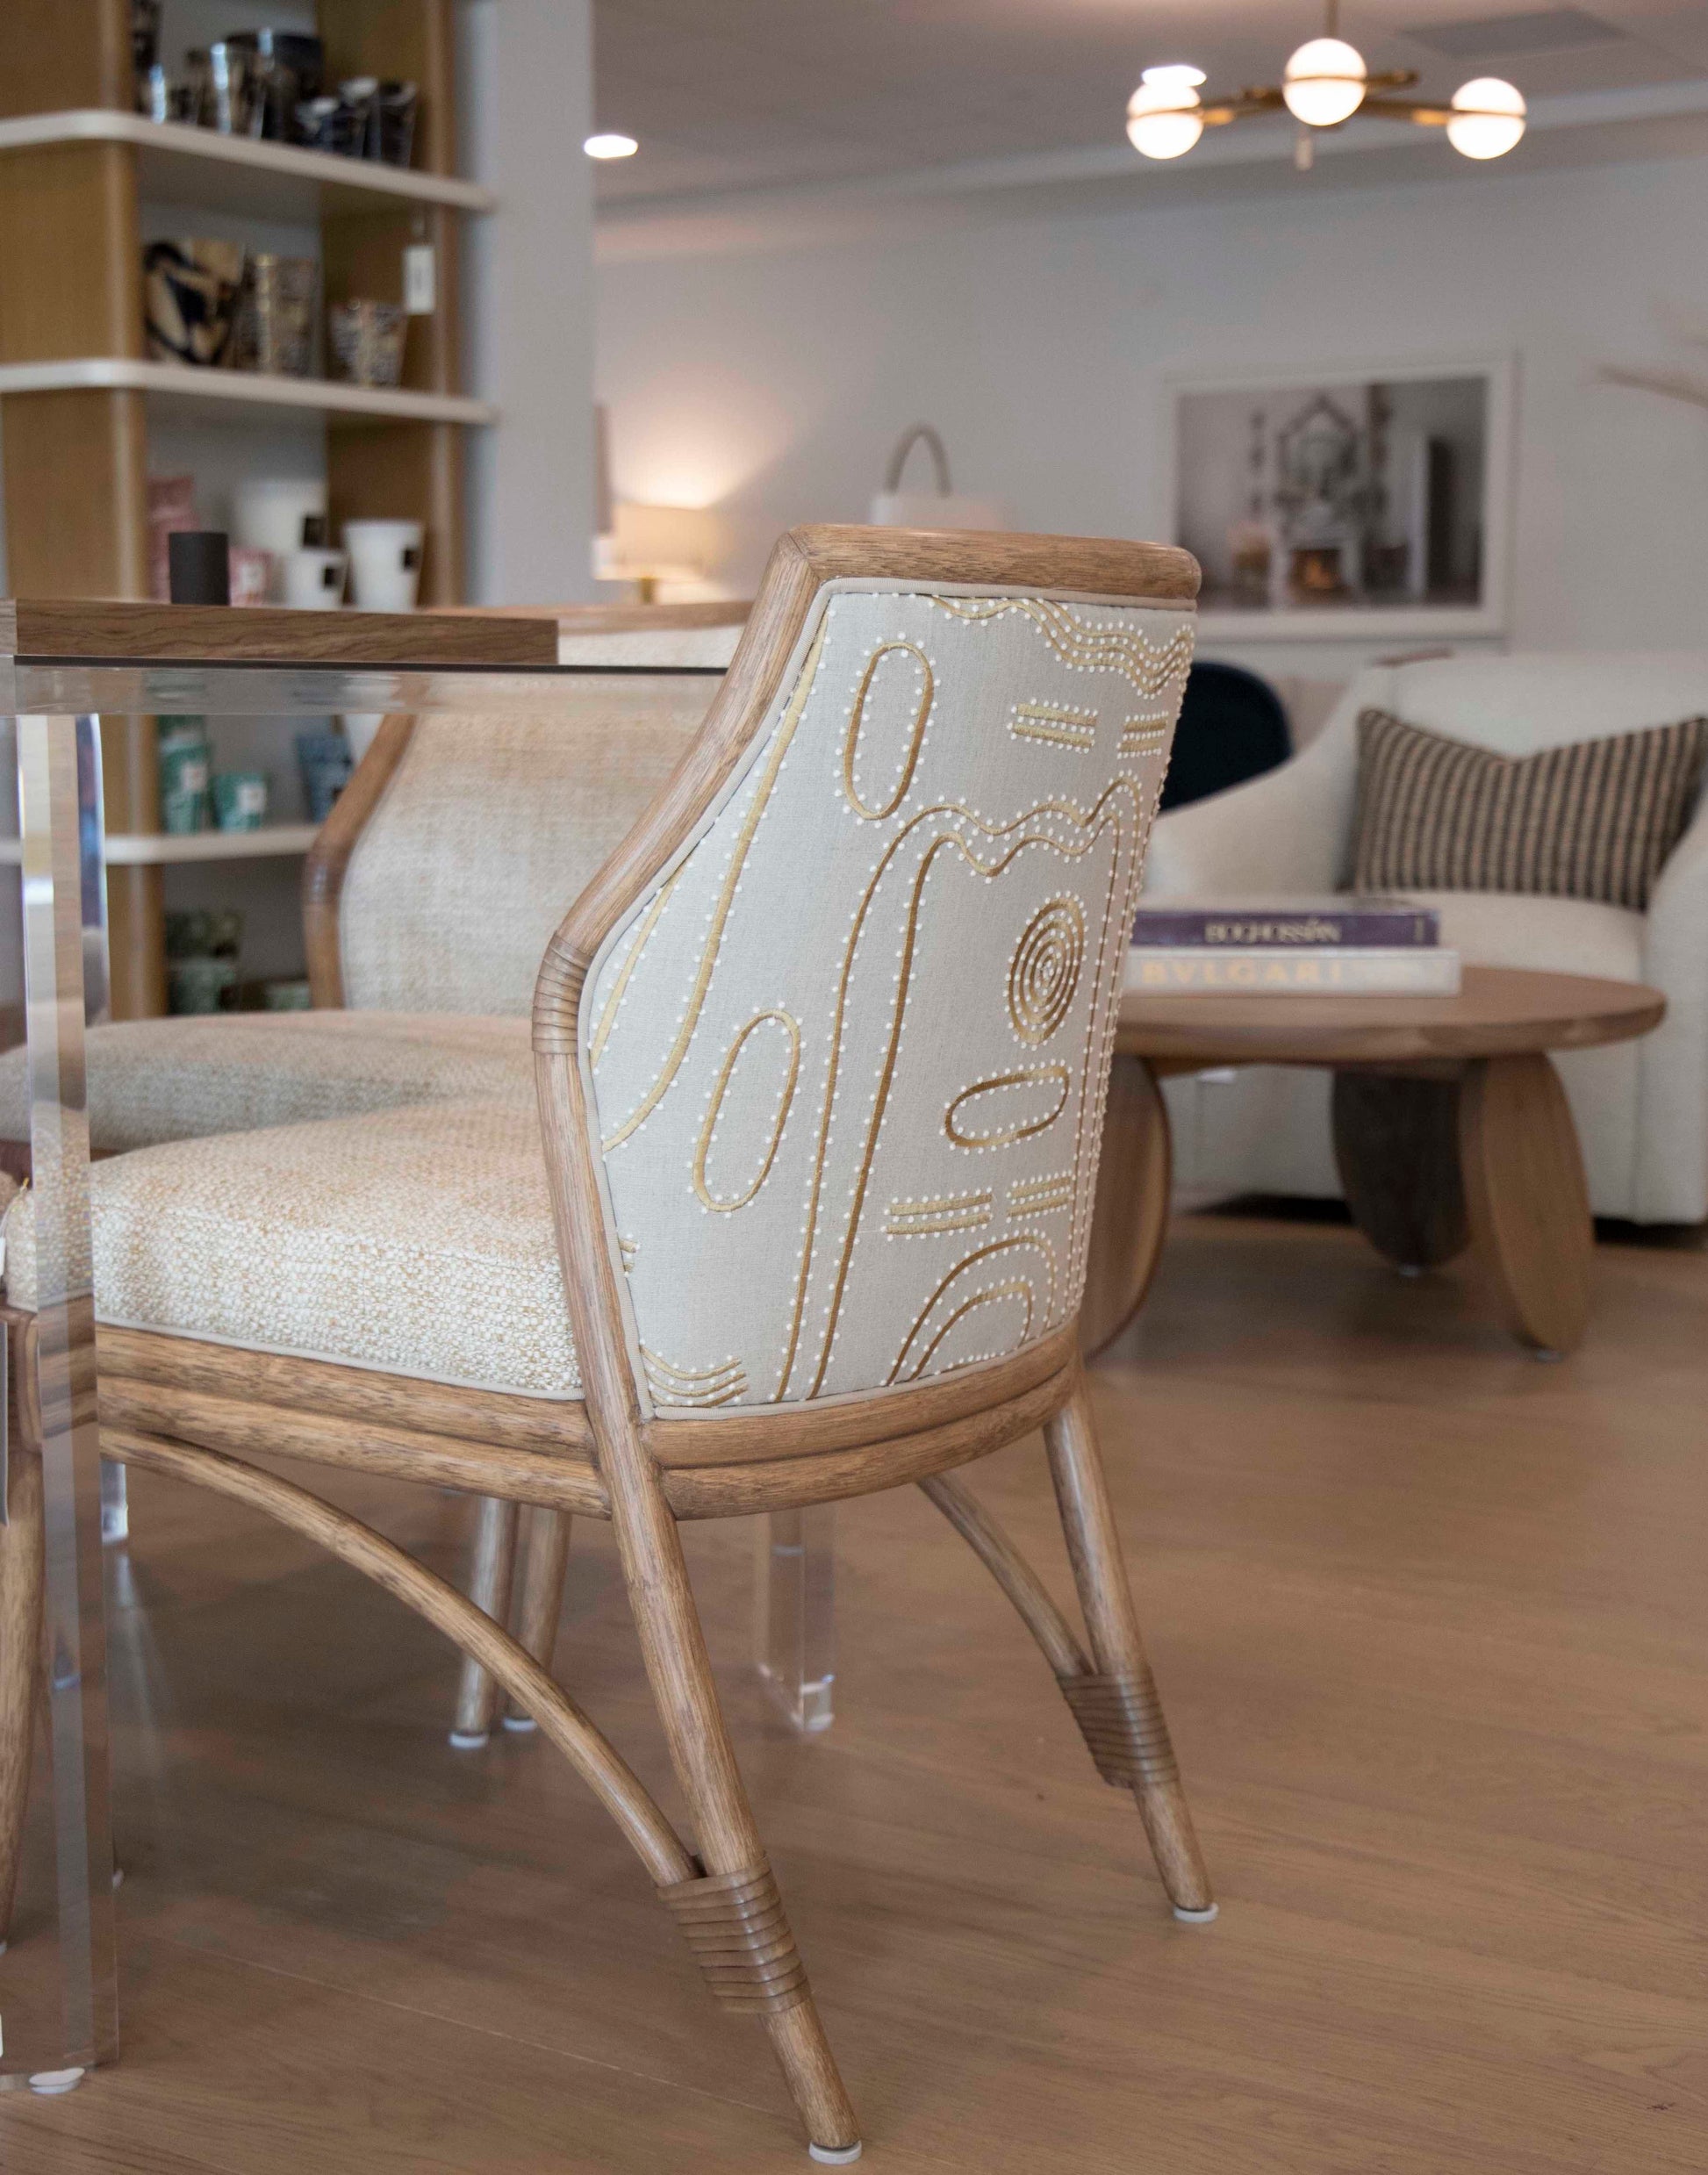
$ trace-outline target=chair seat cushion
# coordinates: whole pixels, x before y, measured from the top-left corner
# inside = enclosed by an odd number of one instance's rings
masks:
[[[1441,944],[1456,948],[1467,963],[1571,973],[1628,981],[1641,981],[1646,917],[1634,910],[1595,901],[1521,894],[1410,889],[1404,895],[1419,905],[1434,908],[1439,915]]]
[[[94,1027],[86,1037],[90,1146],[99,1153],[115,1153],[167,1142],[362,1114],[416,1103],[497,1100],[533,1107],[535,1090],[526,1018],[328,1010],[291,1014],[237,1014],[133,1022]],[[27,1059],[22,1045],[0,1056],[0,1140],[24,1141],[29,1135]]]
[[[438,1104],[172,1143],[111,1158],[90,1171],[97,1316],[104,1323],[375,1369],[475,1389],[572,1401],[582,1394],[559,1266],[536,1111],[525,1103],[491,1102]],[[5,1219],[7,1292],[14,1306],[37,1305],[34,1194],[15,1200]]]

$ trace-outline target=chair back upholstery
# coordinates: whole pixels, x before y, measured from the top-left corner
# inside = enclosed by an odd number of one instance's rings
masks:
[[[662,671],[635,677],[592,673],[564,682],[562,699],[548,707],[479,715],[424,714],[414,722],[343,869],[337,904],[337,945],[344,1004],[356,1009],[429,1013],[526,1014],[544,947],[568,908],[663,785],[693,739],[718,685],[709,675]],[[366,761],[386,761],[388,750],[377,742]]]
[[[975,571],[1015,547],[1057,583],[847,578],[821,583],[764,715],[728,779],[681,846],[614,921],[578,999],[579,1060],[628,1308],[631,1363],[658,1410],[785,1403],[898,1388],[1018,1351],[1072,1323],[1082,1287],[1116,1010],[1135,897],[1192,648],[1195,570],[1184,555],[1048,539],[915,538]],[[1114,575],[1095,584],[1065,578],[1102,550]],[[801,532],[854,540],[878,532]]]

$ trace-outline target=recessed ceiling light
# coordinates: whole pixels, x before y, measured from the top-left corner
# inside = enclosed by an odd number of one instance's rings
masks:
[[[584,152],[595,160],[613,160],[625,158],[635,154],[639,147],[637,140],[621,133],[601,133],[592,135],[584,141]]]

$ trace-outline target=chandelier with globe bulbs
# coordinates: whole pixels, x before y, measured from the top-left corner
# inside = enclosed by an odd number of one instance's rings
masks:
[[[1500,78],[1480,77],[1461,84],[1446,104],[1399,96],[1419,80],[1414,69],[1371,73],[1357,49],[1338,36],[1338,0],[1327,0],[1324,34],[1302,44],[1286,63],[1281,85],[1245,88],[1232,97],[1206,102],[1199,92],[1207,77],[1195,65],[1173,63],[1147,68],[1128,105],[1127,134],[1136,148],[1149,159],[1171,160],[1190,152],[1206,128],[1285,110],[1302,124],[1295,143],[1295,164],[1308,170],[1314,155],[1314,131],[1336,128],[1357,115],[1371,115],[1443,129],[1452,147],[1470,159],[1487,160],[1501,156],[1519,142],[1526,126],[1526,103],[1516,86]]]

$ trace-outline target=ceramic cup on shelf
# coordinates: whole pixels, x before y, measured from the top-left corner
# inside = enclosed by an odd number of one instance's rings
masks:
[[[325,546],[327,494],[326,482],[284,477],[256,477],[241,481],[233,490],[232,506],[235,542],[243,548],[270,554],[276,568],[270,594],[277,600],[283,597],[282,563],[286,556],[306,547],[318,548]]]
[[[402,520],[366,520],[346,522],[342,534],[350,561],[354,601],[358,610],[405,612],[414,610],[419,592],[424,535],[423,523]]]
[[[288,607],[298,609],[335,609],[342,606],[348,556],[341,551],[322,549],[298,549],[282,555],[283,600]]]
[[[256,772],[216,772],[212,781],[216,826],[222,832],[254,831],[262,828],[268,808],[269,790],[266,774]]]

